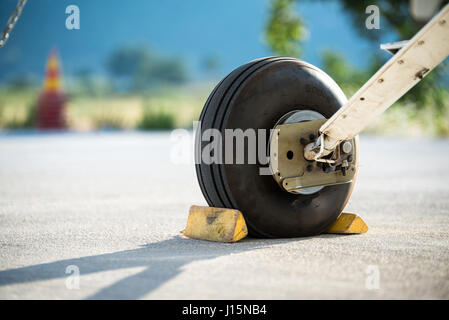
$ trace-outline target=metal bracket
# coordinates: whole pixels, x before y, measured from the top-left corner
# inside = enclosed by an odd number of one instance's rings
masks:
[[[297,123],[279,125],[275,127],[274,134],[270,144],[270,165],[274,178],[281,188],[289,192],[295,193],[299,190],[311,188],[352,182],[356,170],[355,147],[355,141],[345,141],[347,153],[342,150],[343,142],[336,152],[325,159],[320,159],[320,162],[307,160],[304,157],[304,149],[308,142],[315,139],[318,133],[320,126],[327,120],[315,120]]]
[[[406,40],[402,41],[394,42],[382,44],[380,46],[381,49],[386,51],[393,55],[397,53],[397,52],[408,44],[409,40]]]

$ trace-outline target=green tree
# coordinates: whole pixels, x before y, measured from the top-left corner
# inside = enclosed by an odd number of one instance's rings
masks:
[[[393,1],[389,0],[339,0],[343,9],[349,16],[355,28],[359,33],[363,37],[377,42],[381,41],[384,36],[394,32],[399,40],[404,40],[409,39],[416,34],[423,24],[415,22],[413,19],[410,12],[410,0],[397,0]],[[377,5],[379,8],[381,20],[381,28],[377,30],[376,29],[368,30],[359,26],[365,26],[365,20],[367,16],[365,12],[366,8],[373,4]],[[449,0],[443,0],[439,7],[442,7],[449,2]]]
[[[187,70],[183,61],[178,58],[167,58],[158,56],[145,47],[141,46],[126,46],[117,49],[111,53],[107,61],[107,68],[109,72],[116,80],[116,84],[122,87],[126,90],[132,90],[139,91],[160,85],[177,85],[185,82],[188,78]]]
[[[270,6],[269,15],[264,35],[265,41],[273,52],[281,55],[288,56],[297,57],[302,54],[302,43],[307,34],[303,19],[294,11],[295,0],[272,0]]]
[[[384,42],[385,36],[393,34],[398,41],[411,39],[419,30],[424,25],[413,20],[410,11],[410,0],[397,0],[393,1],[383,0],[371,1],[373,0],[339,0],[343,9],[348,15],[354,27],[358,32],[360,36],[374,43],[379,44]],[[441,111],[444,106],[444,88],[448,86],[447,80],[448,67],[447,63],[443,63],[436,68],[429,74],[416,86],[401,99],[402,102],[411,102],[417,107],[423,106],[427,103],[432,103],[437,111]],[[379,7],[381,23],[381,28],[369,30],[365,28],[365,20],[367,16],[365,12],[367,6],[374,4]],[[365,70],[370,76],[388,60],[377,51],[370,56],[369,67]],[[449,0],[443,0],[439,7],[443,7]]]
[[[340,84],[352,86],[346,89],[352,90],[361,86],[367,81],[369,77],[366,71],[359,68],[353,66],[339,53],[329,50],[325,50],[322,55],[322,59],[325,70],[332,76],[333,80]]]
[[[144,47],[140,46],[125,46],[119,48],[112,52],[107,62],[107,67],[111,74],[118,77],[131,77],[138,73],[142,66],[149,61],[153,60],[153,56],[150,54],[149,50]]]
[[[386,36],[393,34],[398,41],[410,39],[423,25],[416,22],[411,17],[409,5],[409,0],[397,0],[393,1],[383,0],[340,0],[340,4],[360,36],[378,45],[383,42]],[[304,22],[296,12],[294,7],[296,0],[271,0],[270,8],[265,33],[266,42],[273,52],[282,55],[300,56],[305,34],[307,33]],[[359,69],[347,62],[343,56],[338,53],[327,51],[322,54],[323,67],[342,87],[359,87],[389,59],[378,50],[374,50],[372,54],[367,60],[367,68]],[[447,71],[448,71],[447,63],[443,63],[428,75],[416,86],[402,98],[402,101],[411,102],[418,107],[430,102],[436,110],[442,111],[445,106],[444,99],[445,89],[448,85]],[[369,30],[365,28],[366,8],[373,3],[380,8],[381,28]],[[443,0],[440,6],[444,6],[449,0]]]

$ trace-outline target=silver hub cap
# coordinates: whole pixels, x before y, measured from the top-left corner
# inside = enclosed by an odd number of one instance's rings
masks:
[[[277,122],[275,126],[282,124],[289,124],[302,122],[309,121],[325,119],[325,117],[319,113],[315,111],[309,110],[294,110],[282,116]],[[313,194],[321,190],[324,187],[323,186],[315,187],[296,191],[295,193],[306,195]],[[271,136],[270,141],[271,143]]]

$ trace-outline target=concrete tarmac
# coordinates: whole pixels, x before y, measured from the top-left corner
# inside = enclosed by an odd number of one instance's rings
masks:
[[[190,204],[205,205],[192,164],[183,162],[169,133],[106,132],[90,134],[71,133],[55,134],[0,134],[0,299],[335,299],[449,299],[449,140],[361,137],[361,161],[357,185],[345,211],[359,214],[371,228],[365,235],[324,235],[304,238],[271,240],[247,239],[233,245],[185,239],[179,233],[185,226]],[[186,150],[191,148],[185,140]]]

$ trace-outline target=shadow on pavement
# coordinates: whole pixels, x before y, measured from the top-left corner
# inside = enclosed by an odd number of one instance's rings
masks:
[[[138,249],[128,250],[118,252],[58,261],[19,268],[0,271],[0,286],[69,277],[65,272],[68,265],[76,265],[80,271],[80,275],[84,275],[99,272],[137,267],[147,267],[143,271],[124,278],[102,289],[86,299],[137,299],[154,290],[180,273],[183,266],[191,262],[216,258],[222,256],[258,249],[288,242],[305,240],[311,238],[281,239],[272,240],[247,238],[233,244],[191,240],[178,236],[159,242],[145,245]]]

